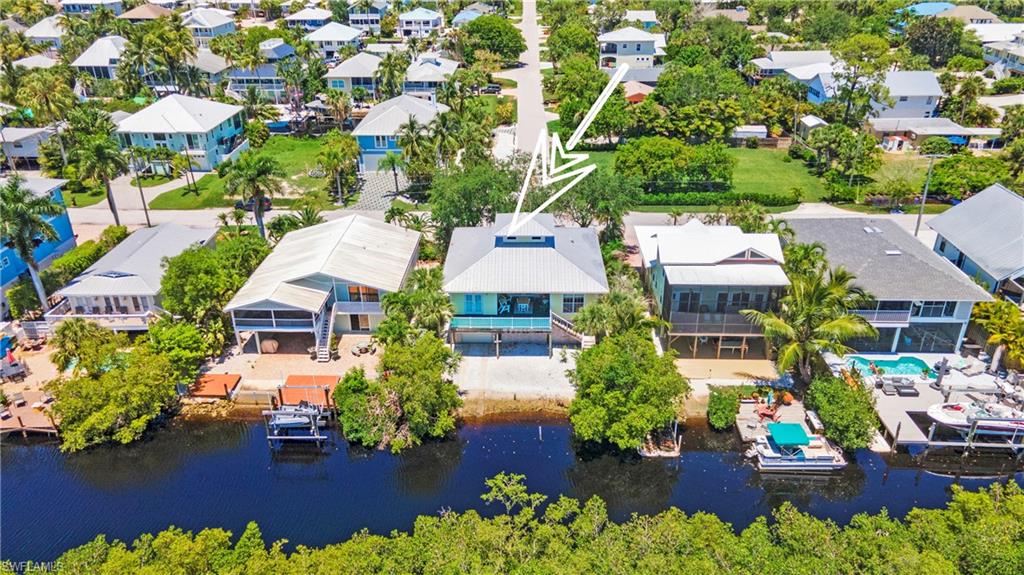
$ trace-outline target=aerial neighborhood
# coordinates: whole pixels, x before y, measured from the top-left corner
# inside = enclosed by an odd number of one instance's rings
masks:
[[[154,572],[661,572],[671,565],[733,573],[1024,573],[1022,517],[1024,477],[1024,4],[1018,0],[930,2],[868,0],[0,0],[0,434],[4,461],[2,573],[22,573],[46,565],[100,573],[138,564]]]

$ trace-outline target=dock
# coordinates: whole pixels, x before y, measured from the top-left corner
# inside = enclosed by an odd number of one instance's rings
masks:
[[[752,442],[758,437],[768,434],[767,424],[775,422],[800,424],[808,434],[812,432],[805,423],[806,411],[801,401],[794,401],[789,405],[779,405],[776,419],[774,420],[760,418],[757,413],[757,404],[753,402],[741,402],[736,422],[736,426],[740,433],[742,441],[747,443]]]
[[[23,437],[32,434],[57,435],[58,430],[49,412],[52,400],[49,395],[41,391],[25,391],[12,394],[8,399],[8,404],[0,408],[0,435],[5,435],[9,433],[20,433]]]
[[[297,406],[285,406],[274,409],[263,411],[268,443],[273,447],[284,442],[315,442],[319,445],[330,437],[321,431],[329,423],[330,413],[304,402]]]

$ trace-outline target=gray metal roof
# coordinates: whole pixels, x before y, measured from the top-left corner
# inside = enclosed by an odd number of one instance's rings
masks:
[[[1024,272],[1024,198],[1000,184],[994,184],[951,209],[933,218],[928,225],[976,263],[987,273],[1000,281]]]
[[[659,77],[664,70],[664,66],[654,66],[647,68],[629,68],[622,79],[623,82],[632,81],[650,85],[656,85]],[[600,68],[611,77],[615,72],[616,68]]]
[[[191,228],[172,223],[166,223],[152,228],[143,228],[133,233],[59,291],[63,296],[145,295],[154,296],[160,293],[160,283],[164,272],[162,259],[176,256],[193,245],[204,245],[213,240],[218,230],[214,228]]]
[[[944,94],[938,82],[936,74],[931,71],[891,71],[886,74],[884,83],[889,92],[889,97],[902,97],[929,96],[940,97]]]
[[[589,228],[573,228],[557,226],[551,214],[539,214],[512,237],[537,237],[550,238],[544,243],[510,244],[504,241],[510,237],[505,235],[511,220],[511,214],[500,214],[492,226],[456,229],[453,234],[444,269],[444,290],[450,293],[582,293],[603,294],[608,292],[608,284],[596,232]]]
[[[794,218],[786,221],[796,233],[796,241],[804,243],[819,242],[825,247],[827,259],[832,266],[843,266],[857,277],[854,283],[879,300],[988,301],[992,297],[944,258],[934,252],[890,220],[877,218],[830,218],[812,219]]]
[[[52,191],[66,184],[68,180],[61,179],[30,177],[22,177],[21,182],[21,187],[26,189],[34,195],[39,196],[49,195]],[[9,180],[9,177],[0,177],[0,187],[6,185]]]
[[[398,134],[402,125],[407,123],[410,117],[415,117],[422,124],[429,124],[437,115],[449,111],[448,106],[403,94],[380,103],[373,107],[351,133],[356,136],[363,135],[372,135],[393,136]]]

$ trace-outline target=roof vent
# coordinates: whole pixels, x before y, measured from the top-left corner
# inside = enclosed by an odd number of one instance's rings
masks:
[[[114,279],[117,279],[134,276],[135,274],[124,272],[118,271],[113,271],[102,272],[96,275],[102,277]]]
[[[900,250],[893,249],[891,250],[885,250],[885,254],[888,256],[898,256],[903,254]]]

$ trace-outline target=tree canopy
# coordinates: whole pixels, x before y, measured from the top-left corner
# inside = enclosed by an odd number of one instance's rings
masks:
[[[526,50],[526,44],[521,32],[507,19],[498,15],[483,15],[466,24],[463,29],[467,37],[467,43],[470,49],[466,51],[466,62],[471,65],[475,62],[475,50],[485,50],[498,55],[506,62],[513,62],[517,60],[520,54]]]

